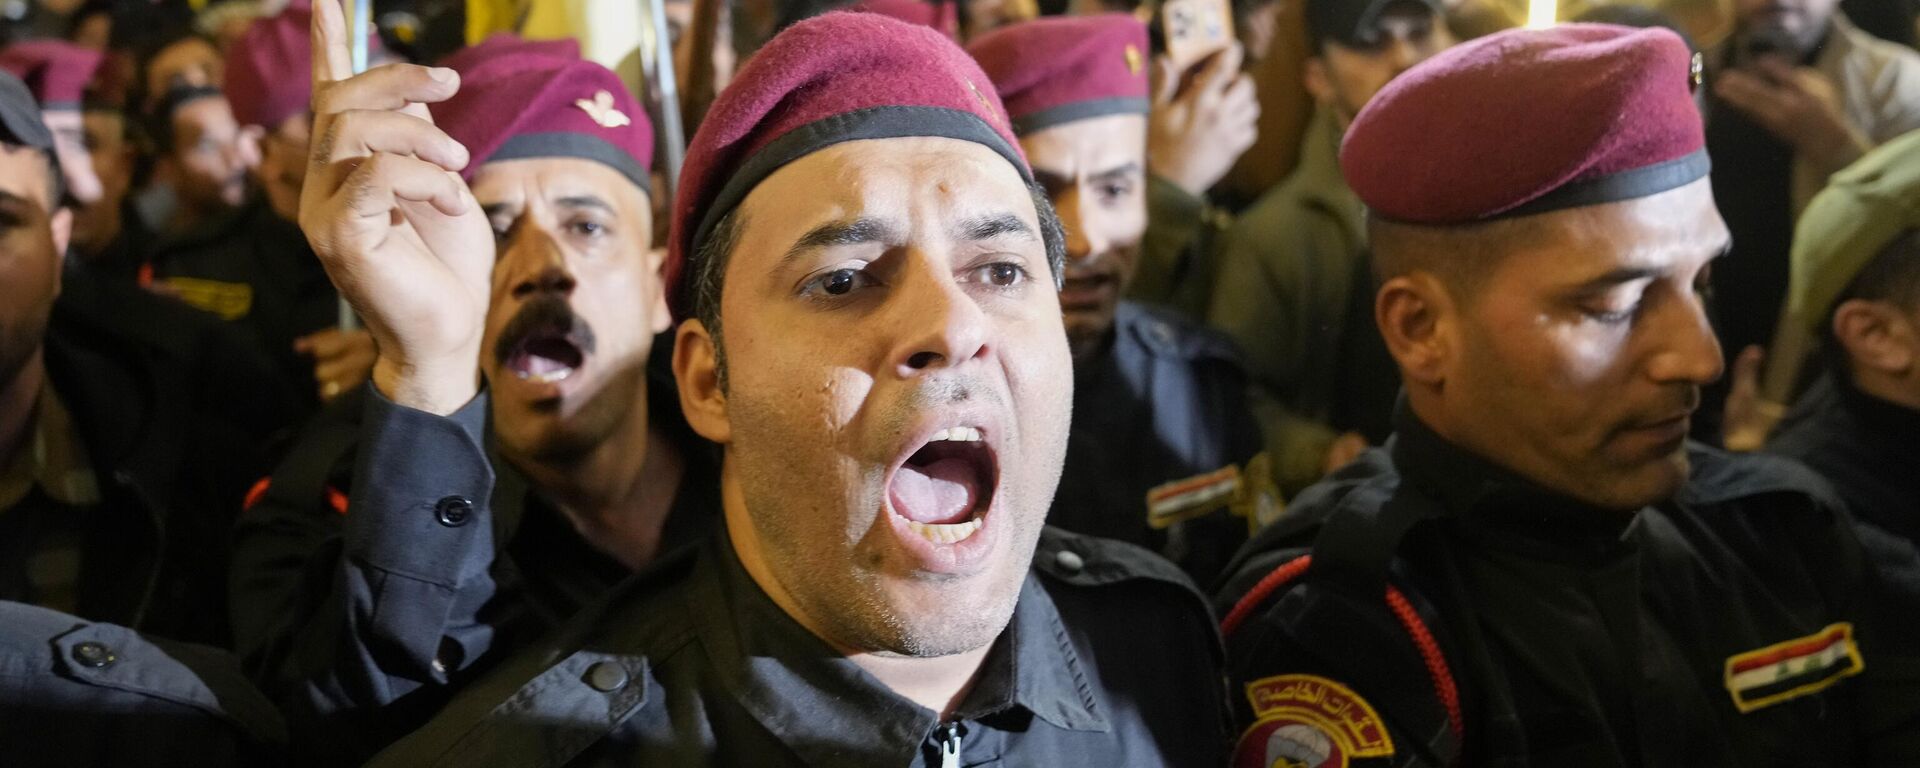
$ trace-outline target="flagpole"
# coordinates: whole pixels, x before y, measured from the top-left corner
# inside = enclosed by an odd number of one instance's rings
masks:
[[[649,62],[648,70],[655,124],[660,130],[661,160],[667,199],[672,200],[677,187],[686,147],[680,107],[672,44],[664,10],[664,0],[648,0],[646,24],[651,29],[643,30],[642,42],[651,45],[651,50],[643,52],[643,58]]]

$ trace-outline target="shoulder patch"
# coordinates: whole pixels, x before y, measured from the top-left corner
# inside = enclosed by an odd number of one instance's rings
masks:
[[[1725,684],[1737,709],[1744,714],[1775,704],[1819,692],[1863,670],[1864,662],[1853,637],[1853,626],[1845,621],[1830,625],[1816,633],[1729,657],[1725,665]]]
[[[1373,707],[1350,688],[1327,678],[1304,674],[1288,674],[1259,679],[1246,685],[1245,691],[1257,721],[1242,734],[1235,748],[1233,768],[1344,768],[1353,759],[1392,756],[1395,748],[1385,725]]]

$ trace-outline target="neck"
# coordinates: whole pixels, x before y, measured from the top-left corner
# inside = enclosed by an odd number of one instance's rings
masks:
[[[867,653],[848,653],[849,660],[901,696],[937,713],[942,721],[950,721],[975,682],[991,644],[978,649],[943,657],[913,657]]]
[[[75,242],[76,250],[88,257],[97,256],[107,249],[121,233],[123,226],[122,212],[120,205],[97,204],[97,210],[91,214],[94,226],[89,228],[91,235],[83,242]],[[75,226],[76,234],[80,228]]]
[[[653,427],[647,413],[644,386],[637,404],[628,410],[627,418],[615,432],[583,455],[564,462],[541,462],[502,448],[502,454],[557,506],[586,541],[635,571],[650,563],[660,551],[664,529],[681,481],[684,459],[669,437]]]
[[[44,348],[34,351],[13,378],[0,387],[0,466],[9,465],[26,443],[38,398],[45,382]]]
[[[1852,372],[1851,380],[1855,390],[1877,399],[1912,410],[1920,411],[1920,382],[1915,382],[1917,372],[1910,371],[1901,376],[1893,376],[1877,371],[1855,366]]]
[[[773,574],[766,560],[739,484],[734,461],[728,460],[722,466],[722,496],[727,535],[735,555],[751,579],[788,617],[898,695],[937,713],[941,721],[949,720],[972,687],[993,643],[957,654],[939,657],[914,657],[868,648],[839,639],[800,605]]]

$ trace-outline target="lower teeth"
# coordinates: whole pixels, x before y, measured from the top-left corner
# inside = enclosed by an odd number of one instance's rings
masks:
[[[926,524],[910,520],[906,522],[909,529],[931,542],[938,544],[951,544],[966,539],[981,528],[982,522],[977,518],[965,522],[952,524]]]

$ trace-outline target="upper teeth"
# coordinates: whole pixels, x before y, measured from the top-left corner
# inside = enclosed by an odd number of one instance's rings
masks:
[[[542,373],[535,373],[523,371],[516,372],[517,376],[523,380],[533,381],[537,383],[551,383],[568,378],[575,370],[570,367],[564,367]]]
[[[953,427],[936,432],[929,442],[951,441],[962,442],[977,442],[982,439],[980,430],[970,427]]]

